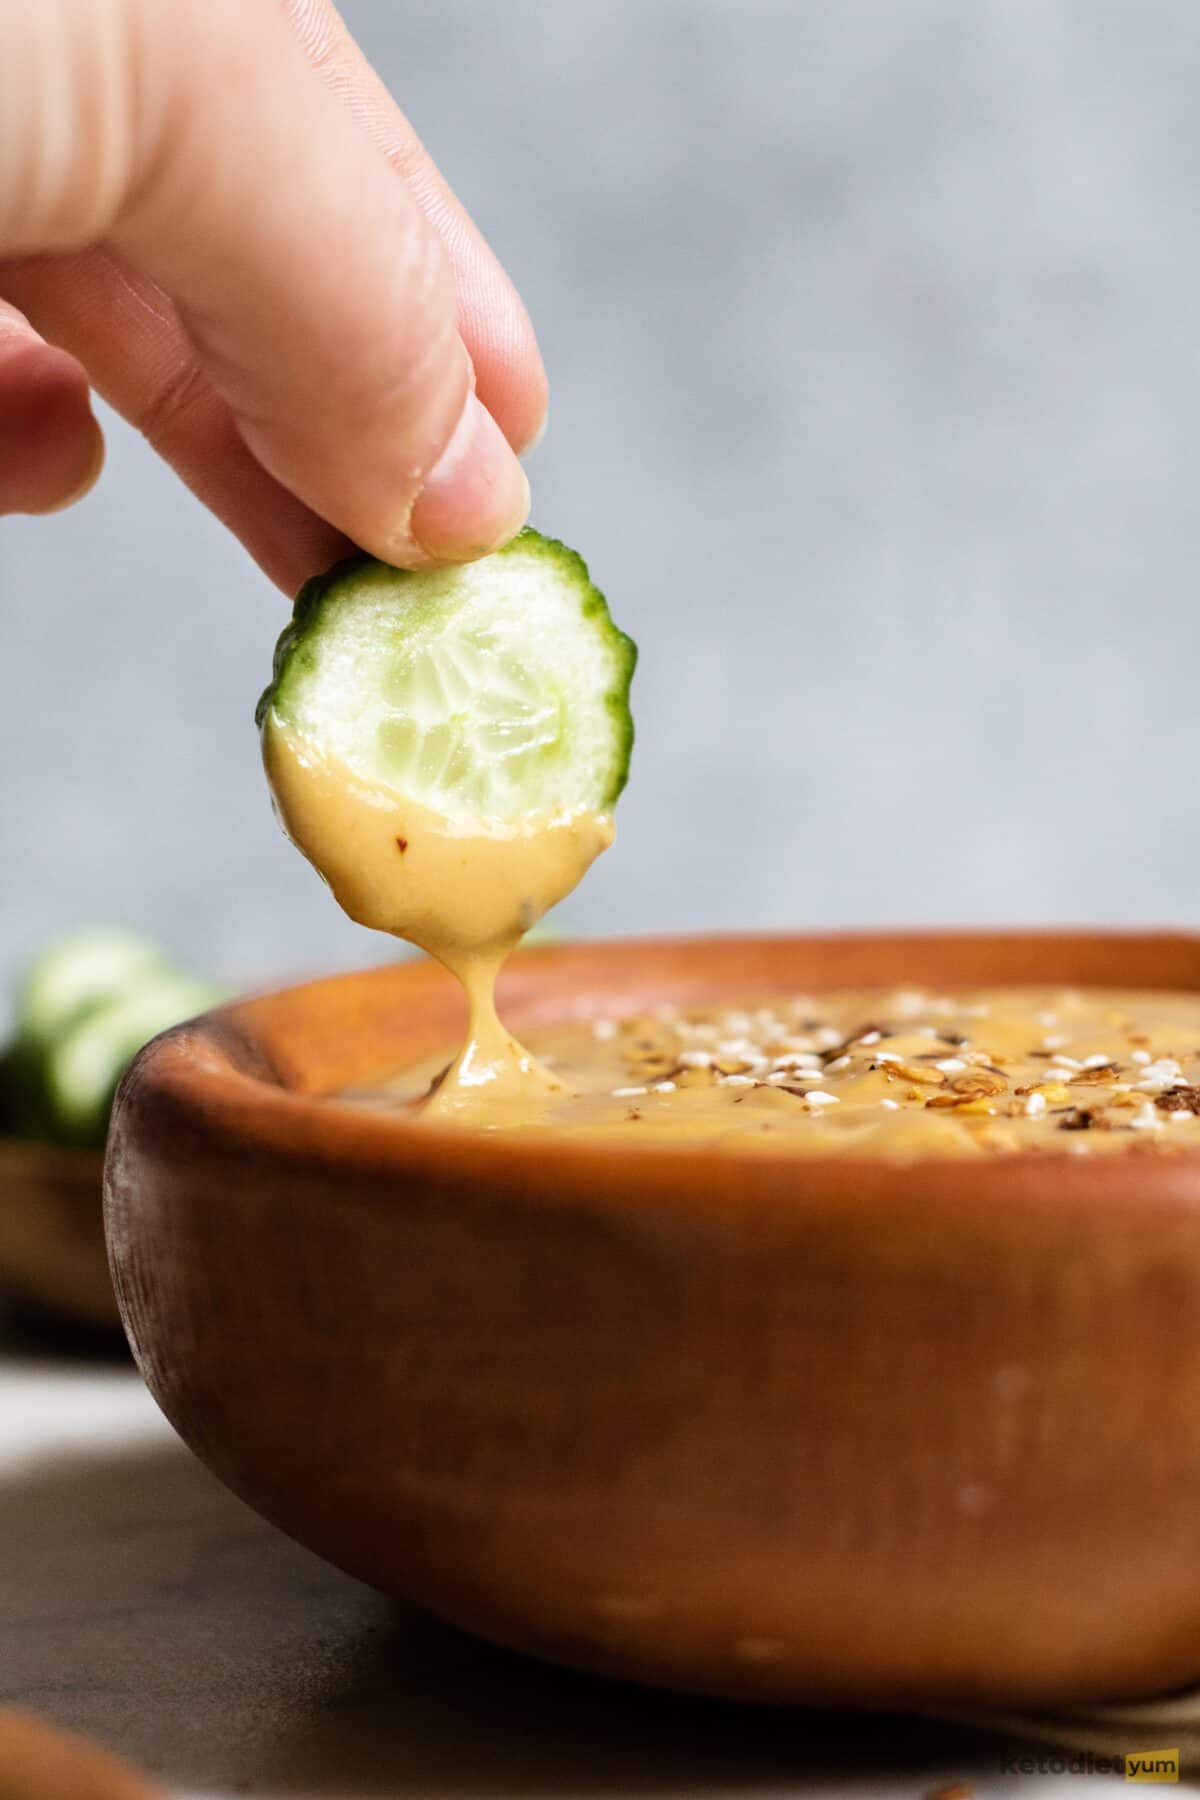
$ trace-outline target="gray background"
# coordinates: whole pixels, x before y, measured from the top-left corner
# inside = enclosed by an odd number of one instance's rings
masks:
[[[1193,0],[686,0],[346,0],[349,20],[518,280],[538,325],[553,384],[552,430],[532,466],[536,521],[580,547],[644,655],[636,692],[640,741],[616,847],[562,912],[578,931],[919,920],[1193,920],[1200,472],[1200,10]],[[110,423],[110,465],[100,489],[72,515],[0,526],[1,975],[57,924],[106,917],[150,926],[199,964],[252,980],[392,953],[346,921],[275,830],[249,720],[286,609],[240,551],[124,428]]]

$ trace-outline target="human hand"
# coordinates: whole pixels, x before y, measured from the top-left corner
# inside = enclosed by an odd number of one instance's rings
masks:
[[[86,493],[99,470],[104,446],[89,400],[89,383],[138,428],[287,591],[355,545],[402,567],[468,560],[506,540],[526,518],[529,488],[515,454],[536,440],[545,417],[546,382],[530,323],[509,280],[326,0],[0,0],[0,512],[48,512]]]

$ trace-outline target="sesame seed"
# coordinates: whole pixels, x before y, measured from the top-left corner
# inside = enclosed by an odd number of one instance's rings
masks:
[[[1188,1085],[1181,1073],[1179,1065],[1173,1058],[1162,1058],[1157,1061],[1142,1067],[1142,1079],[1135,1084],[1138,1090],[1153,1093],[1168,1088]]]
[[[1098,1104],[1112,1103],[1112,1112],[1083,1116],[1086,1122],[1167,1137],[1166,1126],[1185,1125],[1200,1113],[1184,1103],[1194,1080],[1200,1092],[1200,1053],[1169,1011],[1161,1032],[1151,1014],[1141,1035],[1135,1020],[1079,996],[1041,1002],[1053,1010],[1026,1012],[1027,1031],[1019,1043],[1005,1005],[990,1010],[1006,1024],[994,1051],[986,1045],[987,1026],[967,1023],[982,1012],[957,995],[952,1001],[911,991],[898,1002],[893,992],[879,998],[880,1012],[868,1011],[859,999],[756,1002],[745,1008],[644,1008],[640,1017],[602,1014],[579,1020],[579,1036],[596,1040],[595,1063],[614,1062],[611,1078],[629,1085],[604,1091],[623,1101],[614,1117],[651,1114],[632,1103],[647,1095],[681,1093],[677,1105],[691,1106],[691,1085],[734,1087],[733,1100],[743,1100],[757,1087],[776,1087],[789,1100],[765,1103],[788,1109],[794,1096],[811,1118],[844,1100],[851,1104],[842,1121],[866,1120],[871,1108],[895,1113],[929,1103],[931,1084],[944,1083],[945,1096],[934,1105],[964,1104],[951,1088],[967,1087],[979,1064],[1005,1079],[1009,1100],[990,1109],[1014,1115],[1009,1129],[985,1147],[1006,1148],[1042,1138],[1048,1126],[1080,1119],[1057,1111],[1080,1099],[1078,1083],[1093,1082]],[[1118,1146],[1097,1143],[1095,1133],[1069,1133],[1055,1147],[1078,1154]],[[885,1078],[861,1095],[854,1083],[870,1068]],[[665,1107],[658,1112],[664,1130],[675,1112]],[[985,1111],[979,1100],[965,1110]]]

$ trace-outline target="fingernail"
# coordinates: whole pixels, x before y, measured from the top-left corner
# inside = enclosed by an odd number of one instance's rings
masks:
[[[522,467],[492,417],[472,391],[468,396],[462,416],[443,454],[425,481],[414,505],[409,523],[410,533],[424,553],[440,563],[471,560],[505,544],[525,522],[530,508],[530,489]]]

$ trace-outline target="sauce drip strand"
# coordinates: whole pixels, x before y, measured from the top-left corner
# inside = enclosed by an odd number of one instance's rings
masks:
[[[565,1084],[511,1037],[497,1016],[494,997],[497,974],[525,931],[573,888],[614,836],[611,816],[587,810],[485,831],[456,828],[451,821],[364,778],[279,724],[264,743],[264,759],[276,805],[293,842],[317,866],[340,905],[357,922],[407,940],[438,958],[462,983],[470,1009],[467,1040],[429,1096],[426,1107],[435,1115],[466,1117],[483,1094],[517,1104],[533,1095],[561,1095]]]

